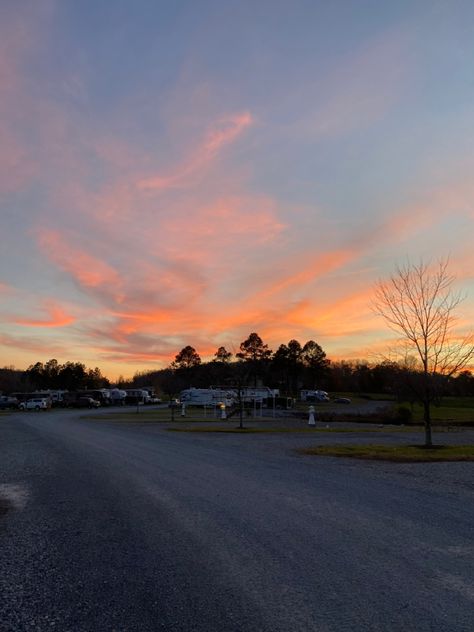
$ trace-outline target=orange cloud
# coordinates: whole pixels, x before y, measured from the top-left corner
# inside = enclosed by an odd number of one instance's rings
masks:
[[[71,274],[80,285],[90,288],[100,288],[115,295],[119,303],[121,299],[119,290],[122,284],[120,276],[115,269],[103,261],[67,244],[59,232],[55,231],[39,230],[39,243],[49,258],[65,271]]]
[[[242,133],[248,127],[254,122],[249,112],[243,113],[222,118],[208,132],[202,143],[184,163],[169,174],[141,179],[136,183],[139,189],[150,191],[157,191],[165,189],[179,188],[189,183],[188,178],[205,168],[219,153],[223,147],[235,141]]]
[[[181,213],[162,222],[160,228],[163,241],[159,250],[168,257],[187,260],[203,265],[215,263],[225,268],[227,262],[239,254],[259,247],[274,240],[285,229],[285,224],[278,219],[273,199],[263,198],[241,197],[220,199],[208,205],[200,205],[186,213]]]
[[[15,318],[13,322],[19,325],[31,327],[38,327],[53,328],[66,326],[74,322],[75,318],[67,313],[62,307],[50,301],[43,306],[47,314],[46,318],[40,319],[31,319]]]
[[[259,294],[259,299],[261,300],[286,290],[290,287],[296,285],[300,286],[320,278],[345,265],[354,258],[354,251],[341,249],[319,254],[312,258],[308,264],[302,266],[303,269],[275,282],[269,287]]]

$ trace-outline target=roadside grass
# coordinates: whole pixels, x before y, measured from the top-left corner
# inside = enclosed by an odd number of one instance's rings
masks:
[[[428,448],[421,445],[404,445],[392,446],[371,444],[369,445],[336,445],[318,446],[296,450],[301,454],[316,456],[324,456],[343,457],[361,459],[408,463],[415,462],[467,461],[474,461],[474,445],[463,445],[453,446],[439,445]]]
[[[307,413],[309,405],[313,405],[317,411],[333,410],[335,404],[334,399],[338,397],[346,397],[350,399],[352,405],[358,405],[367,404],[368,398],[361,397],[357,395],[349,394],[331,394],[331,400],[327,402],[321,401],[297,401],[293,410]],[[346,405],[342,403],[337,405],[343,413],[345,411]]]
[[[439,406],[433,405],[431,408],[432,423],[463,423],[470,422],[474,423],[474,398],[444,398]],[[413,423],[423,422],[423,408],[419,403],[412,406],[407,402],[401,402],[400,405],[406,406],[412,410],[413,418]]]
[[[91,420],[112,422],[158,423],[205,422],[220,421],[215,417],[209,412],[206,417],[202,410],[197,410],[187,411],[185,417],[181,416],[180,412],[176,410],[173,419],[169,408],[163,409],[145,410],[141,409],[138,413],[134,410],[130,409],[123,412],[92,413],[83,415],[81,418]]]
[[[231,421],[227,422],[216,421],[214,425],[197,425],[187,426],[184,421],[182,427],[176,426],[166,429],[172,432],[197,432],[210,433],[214,432],[252,434],[253,433],[268,434],[281,432],[292,433],[309,433],[313,432],[346,433],[358,434],[359,433],[405,433],[424,432],[423,426],[403,426],[387,424],[382,426],[376,426],[373,424],[362,427],[358,424],[349,427],[341,425],[333,426],[323,425],[318,425],[314,427],[306,425],[257,426],[244,426],[244,429],[237,426],[233,426]],[[461,432],[461,428],[455,428],[447,426],[436,430],[437,434],[441,433],[456,432]],[[251,420],[247,423],[258,423],[258,421]],[[266,420],[270,423],[275,420]]]
[[[238,428],[239,421],[238,417],[233,417],[227,420],[221,420],[210,415],[205,418],[202,410],[194,410],[186,413],[185,418],[175,413],[173,421],[169,409],[157,409],[146,411],[140,410],[139,413],[129,410],[122,412],[92,413],[81,416],[82,419],[102,422],[148,424],[174,424],[169,430],[178,432],[227,433],[291,433],[331,432],[344,433],[377,432],[411,432],[422,431],[422,427],[411,426],[387,425],[382,427],[373,425],[362,428],[357,426],[349,427],[342,425],[338,427],[327,427],[320,424],[312,428],[300,420],[280,418],[276,421],[273,417],[244,418],[245,429]]]
[[[228,425],[205,425],[174,427],[167,428],[167,430],[172,432],[203,433],[237,433],[248,434],[257,433],[261,434],[282,433],[349,433],[357,434],[364,433],[405,433],[422,432],[423,428],[418,426],[402,427],[398,426],[368,427],[335,427],[319,426],[315,427],[303,426],[295,426],[291,427],[285,426],[276,427],[246,426],[243,428],[232,426],[227,422]],[[441,432],[451,432],[456,430],[446,429]]]
[[[175,411],[175,416],[173,420],[169,409],[140,410],[137,414],[135,410],[129,409],[122,412],[117,411],[102,413],[91,413],[82,415],[81,419],[108,423],[157,424],[170,424],[174,426],[168,430],[179,432],[224,433],[241,433],[245,434],[258,433],[309,433],[313,432],[354,433],[404,433],[423,432],[423,426],[414,424],[402,426],[389,424],[379,425],[372,424],[366,428],[359,425],[347,426],[344,421],[338,421],[336,426],[328,427],[325,422],[319,422],[316,427],[311,427],[300,420],[288,418],[259,417],[255,418],[245,417],[244,421],[245,429],[237,427],[239,423],[238,417],[233,417],[225,421],[215,417],[209,413],[206,418],[201,408],[188,410],[184,418]],[[436,428],[436,433],[457,431],[456,427],[445,426]],[[349,418],[346,422],[350,422]]]

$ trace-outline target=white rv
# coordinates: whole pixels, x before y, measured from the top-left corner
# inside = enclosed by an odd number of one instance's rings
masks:
[[[233,404],[234,396],[232,392],[221,389],[216,389],[210,388],[210,389],[188,388],[180,392],[180,402],[187,405],[206,406],[212,406],[220,403],[224,403],[228,406]]]
[[[300,401],[326,402],[331,400],[327,392],[322,390],[300,390]]]

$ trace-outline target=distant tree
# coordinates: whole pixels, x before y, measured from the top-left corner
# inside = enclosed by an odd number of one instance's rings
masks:
[[[188,369],[197,366],[201,364],[201,359],[198,353],[192,346],[188,345],[181,350],[176,356],[171,366],[175,369]]]
[[[464,370],[459,373],[454,381],[454,387],[456,394],[465,397],[474,395],[474,377],[470,370]]]
[[[424,410],[425,446],[432,446],[431,415],[431,404],[439,394],[440,378],[445,378],[459,373],[474,356],[474,341],[472,335],[462,337],[454,335],[453,329],[456,318],[456,310],[465,297],[453,290],[454,278],[448,271],[448,260],[441,259],[436,264],[430,265],[421,262],[417,264],[408,263],[404,266],[396,268],[395,273],[386,281],[380,281],[375,288],[374,308],[376,313],[383,317],[388,326],[400,336],[400,345],[394,352],[405,356],[409,353],[416,355],[421,365],[421,370],[414,374],[413,387]]]
[[[132,384],[131,380],[127,379],[122,375],[119,375],[115,383],[115,386],[120,389],[130,388]]]
[[[37,389],[41,389],[46,387],[45,380],[44,366],[42,362],[37,362],[33,365],[31,365],[27,368],[26,373],[27,379],[32,386]]]
[[[0,393],[2,394],[22,391],[25,385],[26,375],[26,371],[16,370],[14,366],[6,366],[0,369]]]
[[[60,365],[56,359],[49,359],[45,364],[43,368],[44,382],[44,386],[50,389],[58,389],[58,378],[60,369]]]
[[[97,366],[93,369],[88,369],[85,378],[86,387],[89,389],[93,389],[108,388],[110,385],[109,380],[102,375],[101,371]]]
[[[254,380],[254,386],[257,386],[257,377],[262,371],[264,363],[271,357],[272,352],[257,333],[252,332],[247,339],[240,344],[240,351],[235,355],[240,359],[246,362],[250,365]]]
[[[297,394],[299,377],[303,369],[302,354],[302,346],[297,340],[293,339],[286,345],[282,343],[275,353],[273,359],[274,368],[277,370],[285,383],[287,392],[291,392],[294,397]]]
[[[58,376],[59,388],[67,390],[79,390],[85,388],[86,378],[87,377],[85,364],[79,363],[67,362],[63,365],[61,365]]]
[[[170,401],[176,397],[180,392],[182,390],[186,387],[186,383],[182,377],[177,370],[171,368],[167,368],[161,372],[160,381],[161,390],[167,395]]]
[[[320,345],[311,339],[304,345],[300,356],[303,364],[310,379],[310,384],[313,389],[320,385],[319,382],[328,374],[328,370],[330,366],[330,360],[327,359],[326,354]]]
[[[371,391],[377,393],[391,393],[398,397],[398,387],[400,379],[399,375],[400,371],[399,365],[395,362],[389,360],[385,360],[372,367],[371,371],[372,381],[372,386]]]
[[[232,353],[227,351],[225,347],[224,346],[220,346],[214,355],[215,361],[225,363],[230,361],[232,357]]]
[[[290,353],[286,344],[281,344],[275,352],[272,359],[272,364],[271,366],[272,370],[273,382],[276,383],[287,392],[290,390],[290,380],[288,364],[289,364],[288,357]]]

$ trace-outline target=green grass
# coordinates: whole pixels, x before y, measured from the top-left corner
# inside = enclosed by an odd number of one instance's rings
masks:
[[[140,408],[138,414],[135,407],[131,407],[120,411],[104,412],[88,411],[83,414],[82,418],[90,420],[104,421],[131,422],[145,423],[148,422],[172,422],[171,411],[169,408],[153,409],[152,410]],[[174,419],[175,423],[187,422],[191,423],[198,422],[208,423],[221,422],[220,416],[214,417],[213,413],[208,408],[206,416],[203,407],[187,407],[185,417],[181,417],[181,408],[175,410]],[[244,415],[244,423],[271,422],[275,420],[272,415],[272,410],[267,411],[268,416],[252,418]],[[224,423],[239,424],[239,415],[236,414]]]
[[[401,445],[397,446],[375,445],[363,445],[359,446],[349,445],[330,445],[328,446],[319,446],[298,450],[302,454],[318,456],[328,456],[397,462],[428,462],[451,461],[474,461],[474,445],[454,446],[436,446],[429,448],[419,445]]]
[[[186,422],[188,423],[221,421],[213,416],[209,413],[206,418],[202,409],[200,410],[187,411],[186,416],[181,418],[180,412],[175,411],[174,420],[172,420],[170,409],[141,410],[137,413],[135,409],[129,409],[123,412],[92,413],[83,415],[84,419],[110,422],[145,423],[152,422],[157,423]],[[234,416],[233,421],[236,421]]]
[[[443,422],[453,423],[474,422],[474,398],[444,398],[440,406],[431,405],[431,413],[432,423]],[[423,407],[419,404],[414,404],[413,409],[413,422],[423,422]],[[410,403],[402,402],[400,405],[406,406],[411,409]]]
[[[315,427],[304,426],[288,427],[263,427],[247,426],[242,429],[231,425],[231,422],[223,422],[229,425],[220,425],[208,426],[204,425],[191,427],[187,426],[166,428],[173,432],[202,433],[257,433],[261,434],[270,433],[360,433],[404,433],[423,432],[423,428],[418,426],[402,427],[397,426],[369,427],[360,428],[354,427],[334,427],[328,428],[319,426]],[[443,432],[448,432],[448,430],[443,430]]]

